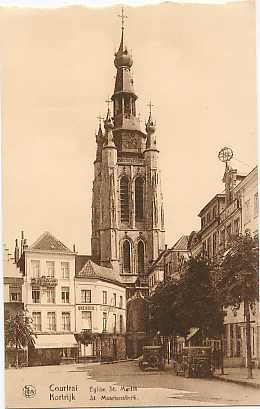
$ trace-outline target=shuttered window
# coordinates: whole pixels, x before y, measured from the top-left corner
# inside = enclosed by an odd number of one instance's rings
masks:
[[[128,222],[129,220],[129,182],[127,177],[125,176],[123,176],[120,181],[120,195],[121,215],[121,221],[124,222]]]
[[[141,177],[137,177],[135,181],[135,215],[136,221],[142,221],[144,216],[144,211],[143,207],[144,203],[143,196],[143,180]]]

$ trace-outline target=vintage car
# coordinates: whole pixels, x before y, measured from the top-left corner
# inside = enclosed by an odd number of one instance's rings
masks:
[[[139,367],[144,370],[149,369],[157,369],[162,370],[165,368],[165,364],[164,351],[162,346],[143,346],[143,354],[139,359]]]
[[[186,377],[186,378],[191,377],[207,377],[212,376],[213,372],[213,368],[212,355],[211,347],[204,347],[198,346],[200,347],[184,347],[182,353],[177,355],[173,363],[176,375],[182,375]]]

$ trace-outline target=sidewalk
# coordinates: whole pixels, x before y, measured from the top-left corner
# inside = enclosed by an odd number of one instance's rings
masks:
[[[214,377],[222,381],[231,382],[256,388],[260,388],[260,369],[253,369],[253,379],[247,379],[247,368],[224,368],[224,375],[221,375],[218,370],[214,375]]]

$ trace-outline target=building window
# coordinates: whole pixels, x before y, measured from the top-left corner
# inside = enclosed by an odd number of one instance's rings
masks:
[[[206,223],[206,219],[207,218],[203,217],[201,219],[201,228],[204,228]]]
[[[116,333],[117,326],[116,323],[117,325],[116,314],[113,314],[113,332]]]
[[[65,331],[70,331],[71,327],[70,317],[70,313],[68,312],[62,312],[62,330]]]
[[[32,302],[35,303],[40,303],[40,289],[32,289]]]
[[[123,296],[120,296],[119,307],[119,308],[123,308]]]
[[[207,223],[209,223],[211,218],[210,215],[211,217],[210,212],[208,212],[206,216],[207,219]]]
[[[128,178],[127,176],[123,176],[120,180],[120,196],[121,216],[121,221],[124,222],[128,222],[129,220],[129,183]]]
[[[207,250],[206,242],[205,240],[202,244],[202,254],[204,258],[206,256]]]
[[[239,220],[238,218],[234,220],[234,235],[237,235],[235,236],[239,235],[240,228],[239,224]]]
[[[107,313],[105,312],[103,312],[103,331],[106,331],[107,329]]]
[[[91,303],[91,290],[81,290],[81,302],[84,303]]]
[[[250,220],[250,199],[248,199],[245,203],[245,223],[248,223]]]
[[[254,217],[257,217],[258,215],[258,193],[255,193],[254,198]]]
[[[54,277],[55,273],[55,262],[53,261],[47,261],[46,264],[46,275],[50,277]]]
[[[220,241],[221,249],[223,250],[225,247],[225,230],[222,230],[220,233]]]
[[[217,208],[216,204],[213,208],[213,219],[215,219],[217,215]]]
[[[123,267],[124,273],[130,273],[130,244],[128,240],[125,240],[123,244]]]
[[[31,260],[32,277],[35,278],[41,277],[40,276],[40,261],[38,260]]]
[[[22,291],[20,287],[10,287],[9,291],[10,297],[10,302],[21,302],[22,300]]]
[[[137,258],[138,266],[137,264],[138,274],[143,275],[144,273],[144,245],[143,241],[140,240],[138,243],[137,250]]]
[[[142,177],[137,177],[135,181],[135,215],[136,221],[142,221],[144,216],[144,198],[143,185],[144,185]]]
[[[107,291],[103,291],[103,304],[106,305],[107,305],[108,301],[107,295]]]
[[[215,256],[217,252],[217,233],[214,233],[213,236],[213,256]]]
[[[211,238],[210,236],[207,240],[207,256],[210,257],[211,257]]]
[[[69,303],[69,287],[61,287],[61,295],[62,303]]]
[[[227,240],[229,243],[232,237],[232,229],[231,224],[229,224],[226,229],[227,231]]]
[[[123,331],[123,317],[124,316],[120,315],[120,322],[119,320],[120,328],[120,333],[124,332]]]
[[[116,297],[116,293],[113,293],[113,306],[116,306],[117,302]]]
[[[41,331],[41,312],[33,312],[32,315],[33,327],[34,331]]]
[[[55,303],[55,288],[50,288],[48,289],[47,290],[47,303]]]
[[[56,316],[55,312],[48,312],[47,314],[48,330],[51,331],[56,331]]]
[[[82,311],[82,329],[84,329],[91,330],[92,328],[92,315],[91,311]]]
[[[61,266],[62,278],[65,279],[69,279],[70,272],[69,269],[69,263],[67,262],[61,262]]]

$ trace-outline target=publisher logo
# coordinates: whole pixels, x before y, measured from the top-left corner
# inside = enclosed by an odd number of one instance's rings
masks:
[[[36,394],[36,388],[32,385],[25,385],[23,388],[23,393],[26,398],[33,398]]]

